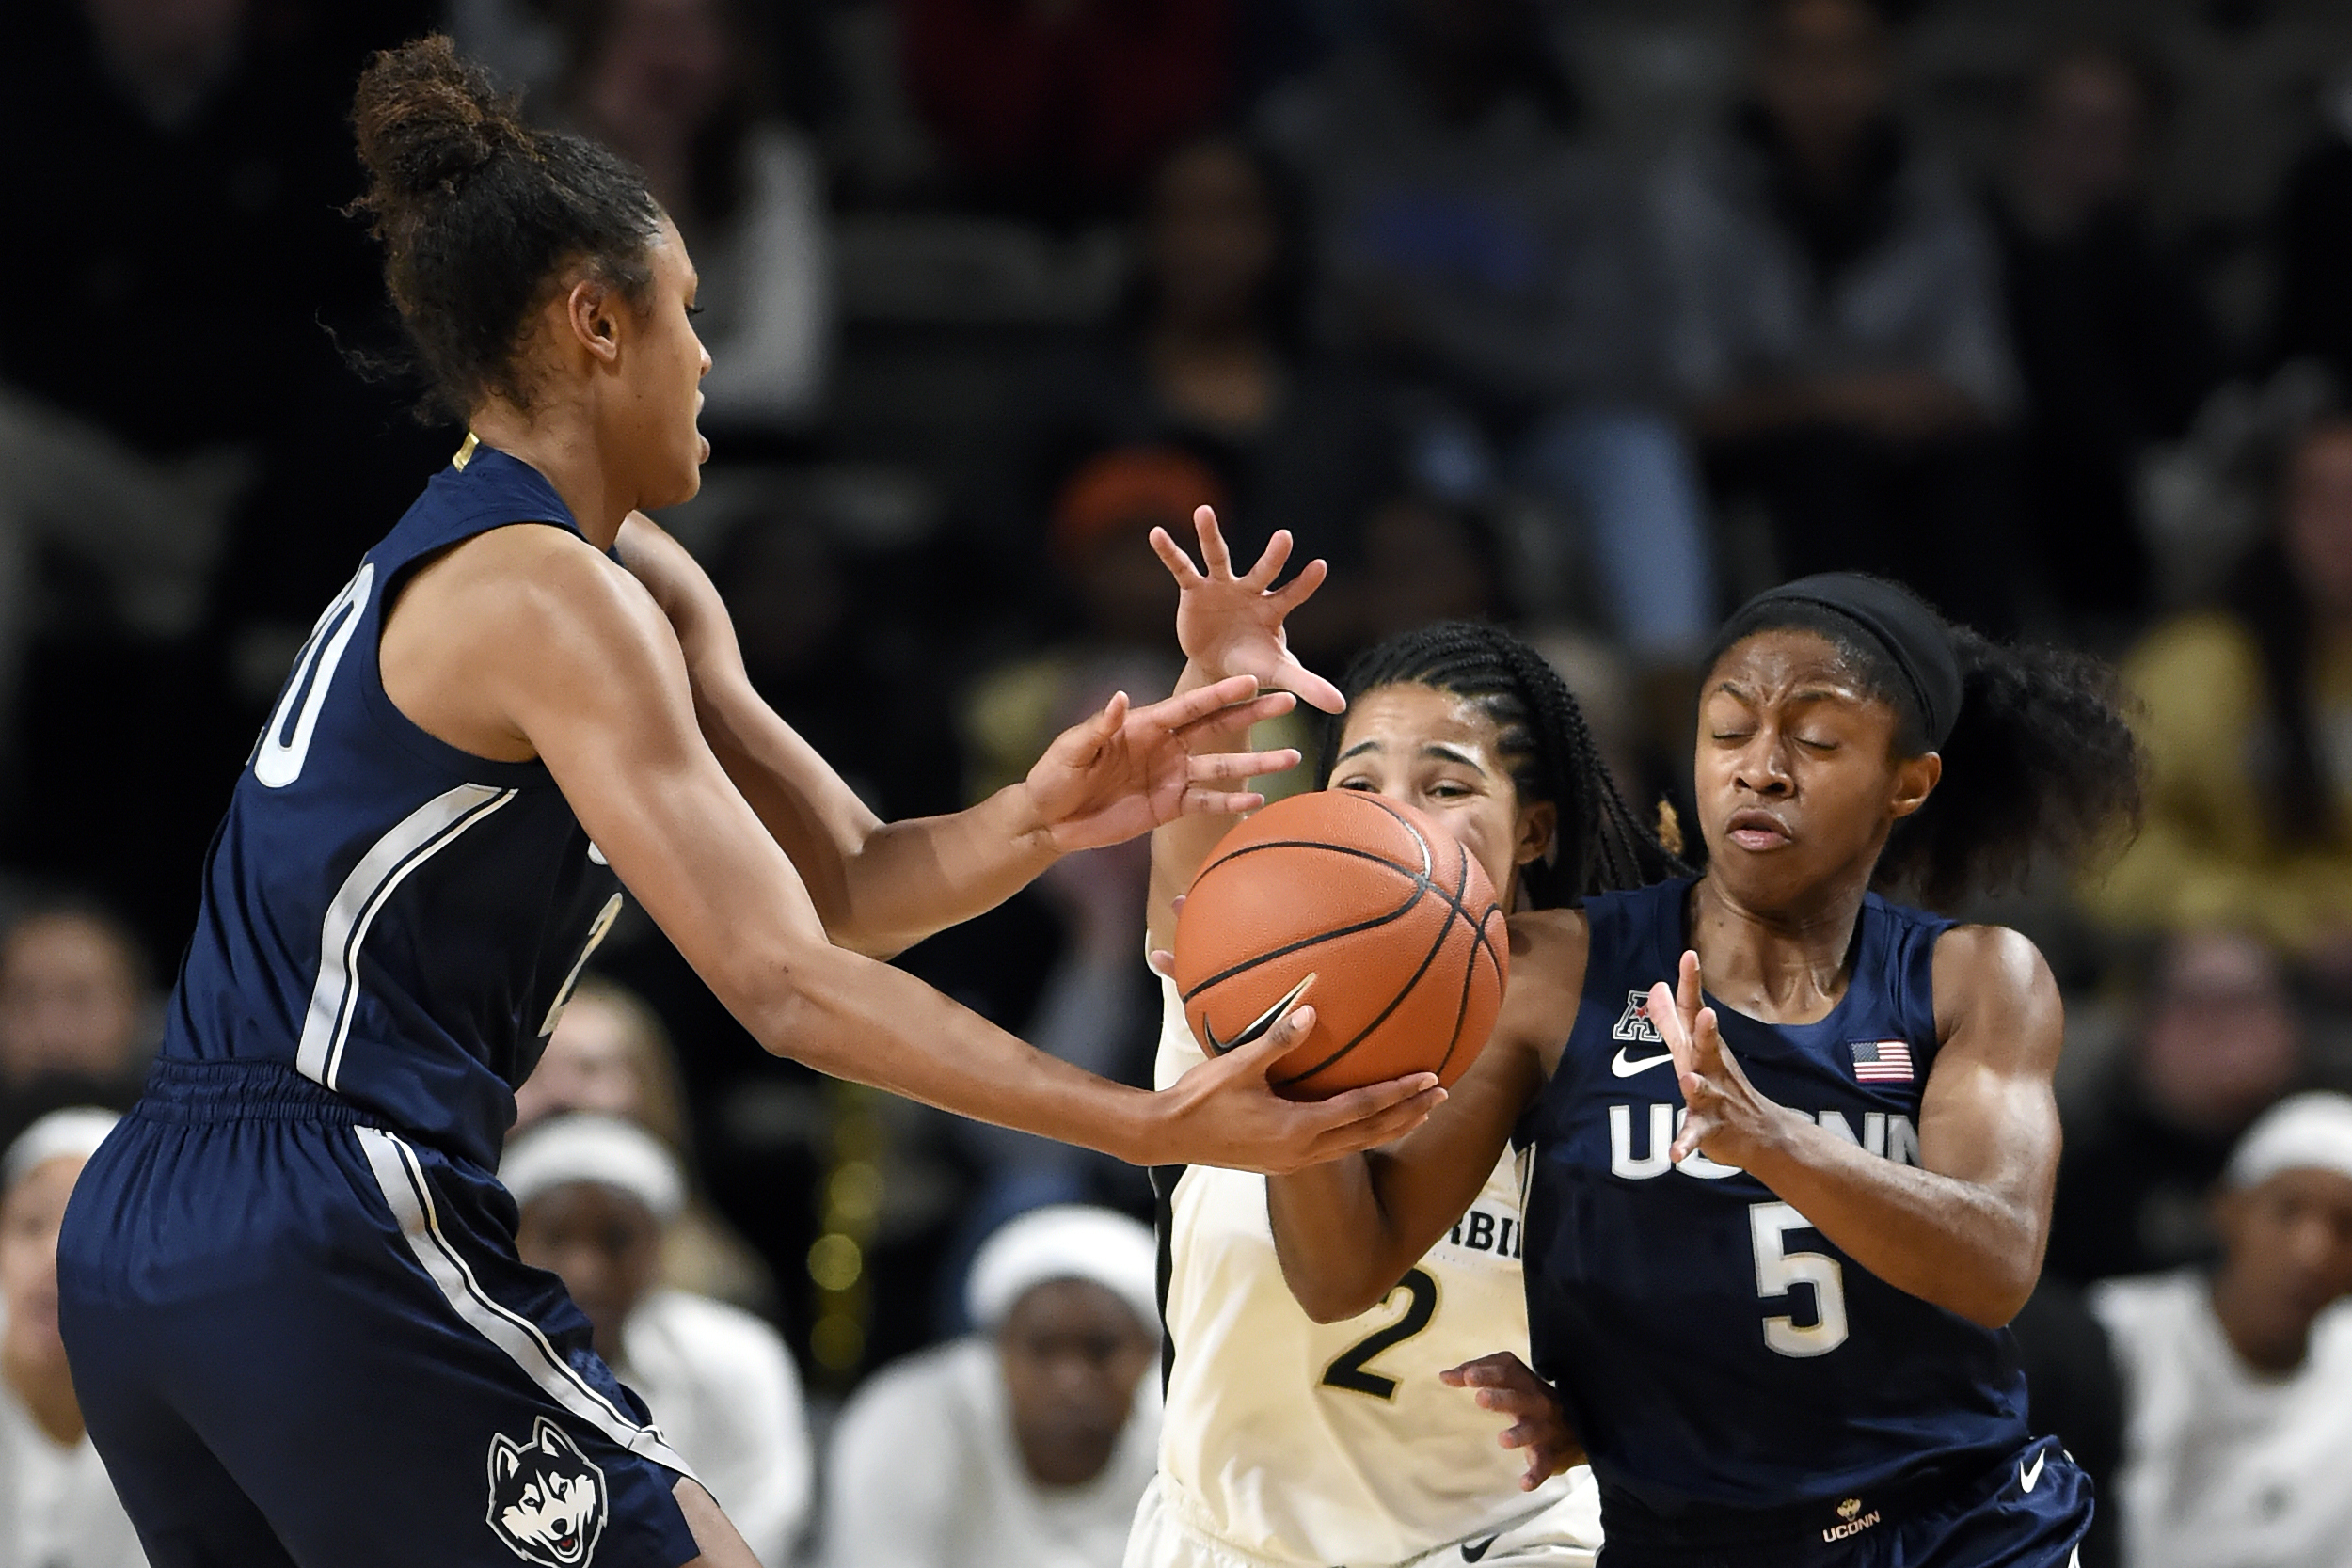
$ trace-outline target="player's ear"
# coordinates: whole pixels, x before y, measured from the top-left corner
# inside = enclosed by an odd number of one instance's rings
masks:
[[[1537,801],[1522,808],[1519,814],[1514,851],[1514,864],[1522,866],[1546,859],[1550,855],[1557,835],[1558,813],[1554,802]]]
[[[622,329],[616,293],[605,281],[593,277],[582,277],[572,284],[564,300],[567,326],[574,341],[595,358],[609,365],[618,357]]]
[[[1918,756],[1899,761],[1895,769],[1892,806],[1893,816],[1898,819],[1909,816],[1921,808],[1941,779],[1942,762],[1939,752],[1928,752]]]

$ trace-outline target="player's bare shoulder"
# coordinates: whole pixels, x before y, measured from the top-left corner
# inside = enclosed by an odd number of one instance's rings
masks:
[[[2024,1059],[2047,1058],[2053,1065],[2063,1030],[2061,997],[2052,970],[2037,944],[2014,928],[1988,924],[1952,926],[1937,938],[1931,971],[1938,1037],[1944,1046],[2017,1053]]]
[[[403,585],[385,614],[378,657],[385,692],[401,711],[427,733],[464,751],[496,760],[526,761],[537,754],[521,721],[518,686],[588,678],[614,664],[642,666],[665,637],[675,658],[675,641],[651,597],[631,575],[578,535],[558,527],[517,524],[477,534],[426,561]]]

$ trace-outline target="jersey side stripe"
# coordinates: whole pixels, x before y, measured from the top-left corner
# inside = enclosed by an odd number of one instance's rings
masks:
[[[434,798],[393,827],[362,857],[336,893],[323,922],[319,968],[296,1057],[297,1071],[331,1089],[335,1089],[358,990],[356,957],[373,919],[405,876],[465,831],[515,798],[516,790],[466,783]]]
[[[556,1352],[536,1324],[489,1297],[440,1228],[431,1191],[416,1156],[404,1141],[379,1128],[354,1127],[380,1188],[413,1255],[462,1320],[509,1356],[548,1396],[624,1449],[691,1479],[693,1469],[670,1448],[658,1427],[641,1426],[581,1378]]]

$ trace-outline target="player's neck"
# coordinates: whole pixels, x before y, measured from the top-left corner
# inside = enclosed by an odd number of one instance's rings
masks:
[[[1775,1024],[1813,1022],[1825,1015],[1846,990],[1850,955],[1866,889],[1862,885],[1830,890],[1800,908],[1769,911],[1751,908],[1710,878],[1703,878],[1693,888],[1690,915],[1690,944],[1699,953],[1706,991],[1747,1015]]]
[[[621,494],[603,461],[591,420],[561,407],[527,412],[493,399],[473,411],[468,425],[479,441],[533,467],[556,490],[586,539],[599,550],[610,549],[635,500]]]

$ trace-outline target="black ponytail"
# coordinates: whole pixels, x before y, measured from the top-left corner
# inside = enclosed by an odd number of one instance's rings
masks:
[[[1765,597],[1751,602],[1727,622],[1704,667],[1712,671],[1736,643],[1760,632],[1789,629],[1812,632],[1836,646],[1857,685],[1896,710],[1895,750],[1906,757],[1935,749],[1943,761],[1942,780],[1920,809],[1896,825],[1875,871],[1874,883],[1948,910],[1974,894],[2017,886],[2042,854],[2074,868],[2128,839],[2140,821],[2142,759],[2112,668],[2087,655],[2047,647],[1997,644],[1965,626],[1944,626],[1959,664],[1963,695],[1948,737],[1935,746],[1917,692],[1884,644],[1855,620],[1819,603]]]
[[[1586,895],[1645,885],[1689,870],[1645,828],[1627,804],[1596,744],[1574,695],[1542,655],[1510,633],[1482,623],[1444,622],[1392,637],[1357,658],[1339,684],[1350,703],[1374,688],[1416,683],[1471,701],[1493,721],[1500,733],[1499,750],[1523,802],[1549,801],[1557,808],[1559,821],[1553,855],[1522,868],[1521,881],[1535,907],[1575,907]],[[1327,785],[1339,751],[1344,716],[1328,716],[1317,772],[1318,786]]]

